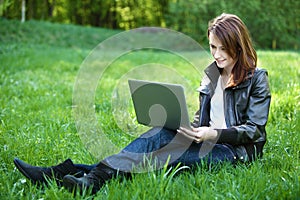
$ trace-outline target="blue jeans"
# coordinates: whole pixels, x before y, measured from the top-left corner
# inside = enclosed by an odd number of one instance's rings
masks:
[[[104,159],[102,162],[113,168],[126,172],[132,172],[133,167],[138,173],[142,170],[150,170],[146,168],[150,166],[152,170],[154,165],[156,169],[163,167],[168,162],[169,167],[180,164],[188,166],[192,166],[204,161],[209,164],[212,163],[226,162],[235,163],[237,156],[231,145],[227,144],[216,144],[208,142],[200,143],[196,143],[179,134],[174,131],[158,127],[151,129],[132,142],[121,151],[118,153]],[[91,169],[97,165],[88,166],[84,165],[75,165],[78,167],[82,167],[86,169]]]

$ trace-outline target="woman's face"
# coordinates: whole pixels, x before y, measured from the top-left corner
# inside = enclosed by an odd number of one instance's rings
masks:
[[[236,62],[236,59],[234,59],[228,54],[226,49],[217,37],[212,33],[210,33],[209,36],[209,41],[210,49],[211,53],[215,60],[218,66],[219,67],[224,69],[229,73],[230,73]]]

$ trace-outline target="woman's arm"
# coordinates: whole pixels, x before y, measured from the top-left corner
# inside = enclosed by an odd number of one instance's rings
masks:
[[[250,92],[249,99],[245,113],[243,113],[244,123],[235,125],[226,129],[217,129],[218,133],[218,143],[227,143],[237,145],[248,143],[252,143],[259,139],[265,139],[265,126],[267,122],[268,118],[271,97],[267,73],[265,70],[259,70],[256,75],[252,78],[252,86]]]
[[[253,81],[249,97],[249,102],[245,113],[246,119],[245,123],[238,125],[232,126],[226,129],[213,129],[209,127],[203,127],[193,128],[190,130],[181,128],[176,132],[184,134],[188,137],[193,138],[195,142],[201,142],[207,140],[216,140],[217,138],[217,143],[226,143],[234,145],[237,145],[255,142],[259,137],[265,138],[265,126],[267,122],[269,112],[270,100],[271,97],[270,92],[268,80],[266,71],[261,70],[254,78],[253,76]]]

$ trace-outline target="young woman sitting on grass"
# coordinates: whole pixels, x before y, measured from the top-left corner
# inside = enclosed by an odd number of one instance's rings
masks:
[[[182,127],[174,131],[162,128],[153,128],[132,142],[119,153],[108,157],[94,165],[75,164],[69,159],[58,165],[50,167],[42,167],[32,166],[18,159],[13,160],[19,171],[34,183],[47,184],[47,179],[55,179],[58,185],[62,185],[71,191],[77,188],[81,191],[85,189],[91,189],[93,194],[100,190],[105,182],[117,176],[129,175],[134,172],[123,166],[139,166],[145,161],[139,156],[149,154],[156,163],[165,162],[167,157],[173,159],[168,166],[181,164],[188,166],[194,166],[204,161],[209,164],[224,162],[229,162],[233,164],[239,161],[246,162],[255,160],[263,155],[263,148],[266,141],[266,132],[265,127],[267,122],[271,97],[266,70],[257,69],[257,57],[247,29],[243,22],[237,16],[230,14],[223,14],[210,21],[207,32],[211,53],[215,61],[205,69],[205,76],[202,81],[199,90],[200,107],[196,114],[190,130]]]

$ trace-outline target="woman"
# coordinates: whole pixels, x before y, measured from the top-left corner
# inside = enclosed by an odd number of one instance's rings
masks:
[[[215,61],[205,69],[206,76],[202,80],[199,90],[200,107],[190,130],[181,127],[176,131],[154,128],[132,142],[119,153],[106,158],[96,165],[73,164],[70,159],[58,165],[50,167],[40,167],[32,166],[18,159],[14,160],[16,167],[28,178],[35,183],[47,183],[47,178],[54,178],[59,185],[63,185],[70,190],[77,188],[81,190],[90,188],[94,194],[99,190],[106,181],[118,175],[126,175],[131,173],[117,166],[142,164],[141,158],[137,156],[128,156],[128,152],[143,153],[154,152],[150,155],[158,162],[166,162],[166,156],[177,158],[168,165],[176,165],[180,163],[188,166],[192,166],[205,160],[207,163],[226,162],[236,163],[238,161],[251,161],[262,156],[263,152],[263,147],[266,141],[266,135],[265,126],[267,122],[271,98],[266,71],[256,68],[257,56],[252,44],[247,28],[237,16],[229,14],[223,14],[210,21],[207,33],[211,53]],[[186,149],[182,148],[188,141],[190,145]],[[180,139],[174,140],[178,134]],[[161,151],[166,146],[171,147]]]

